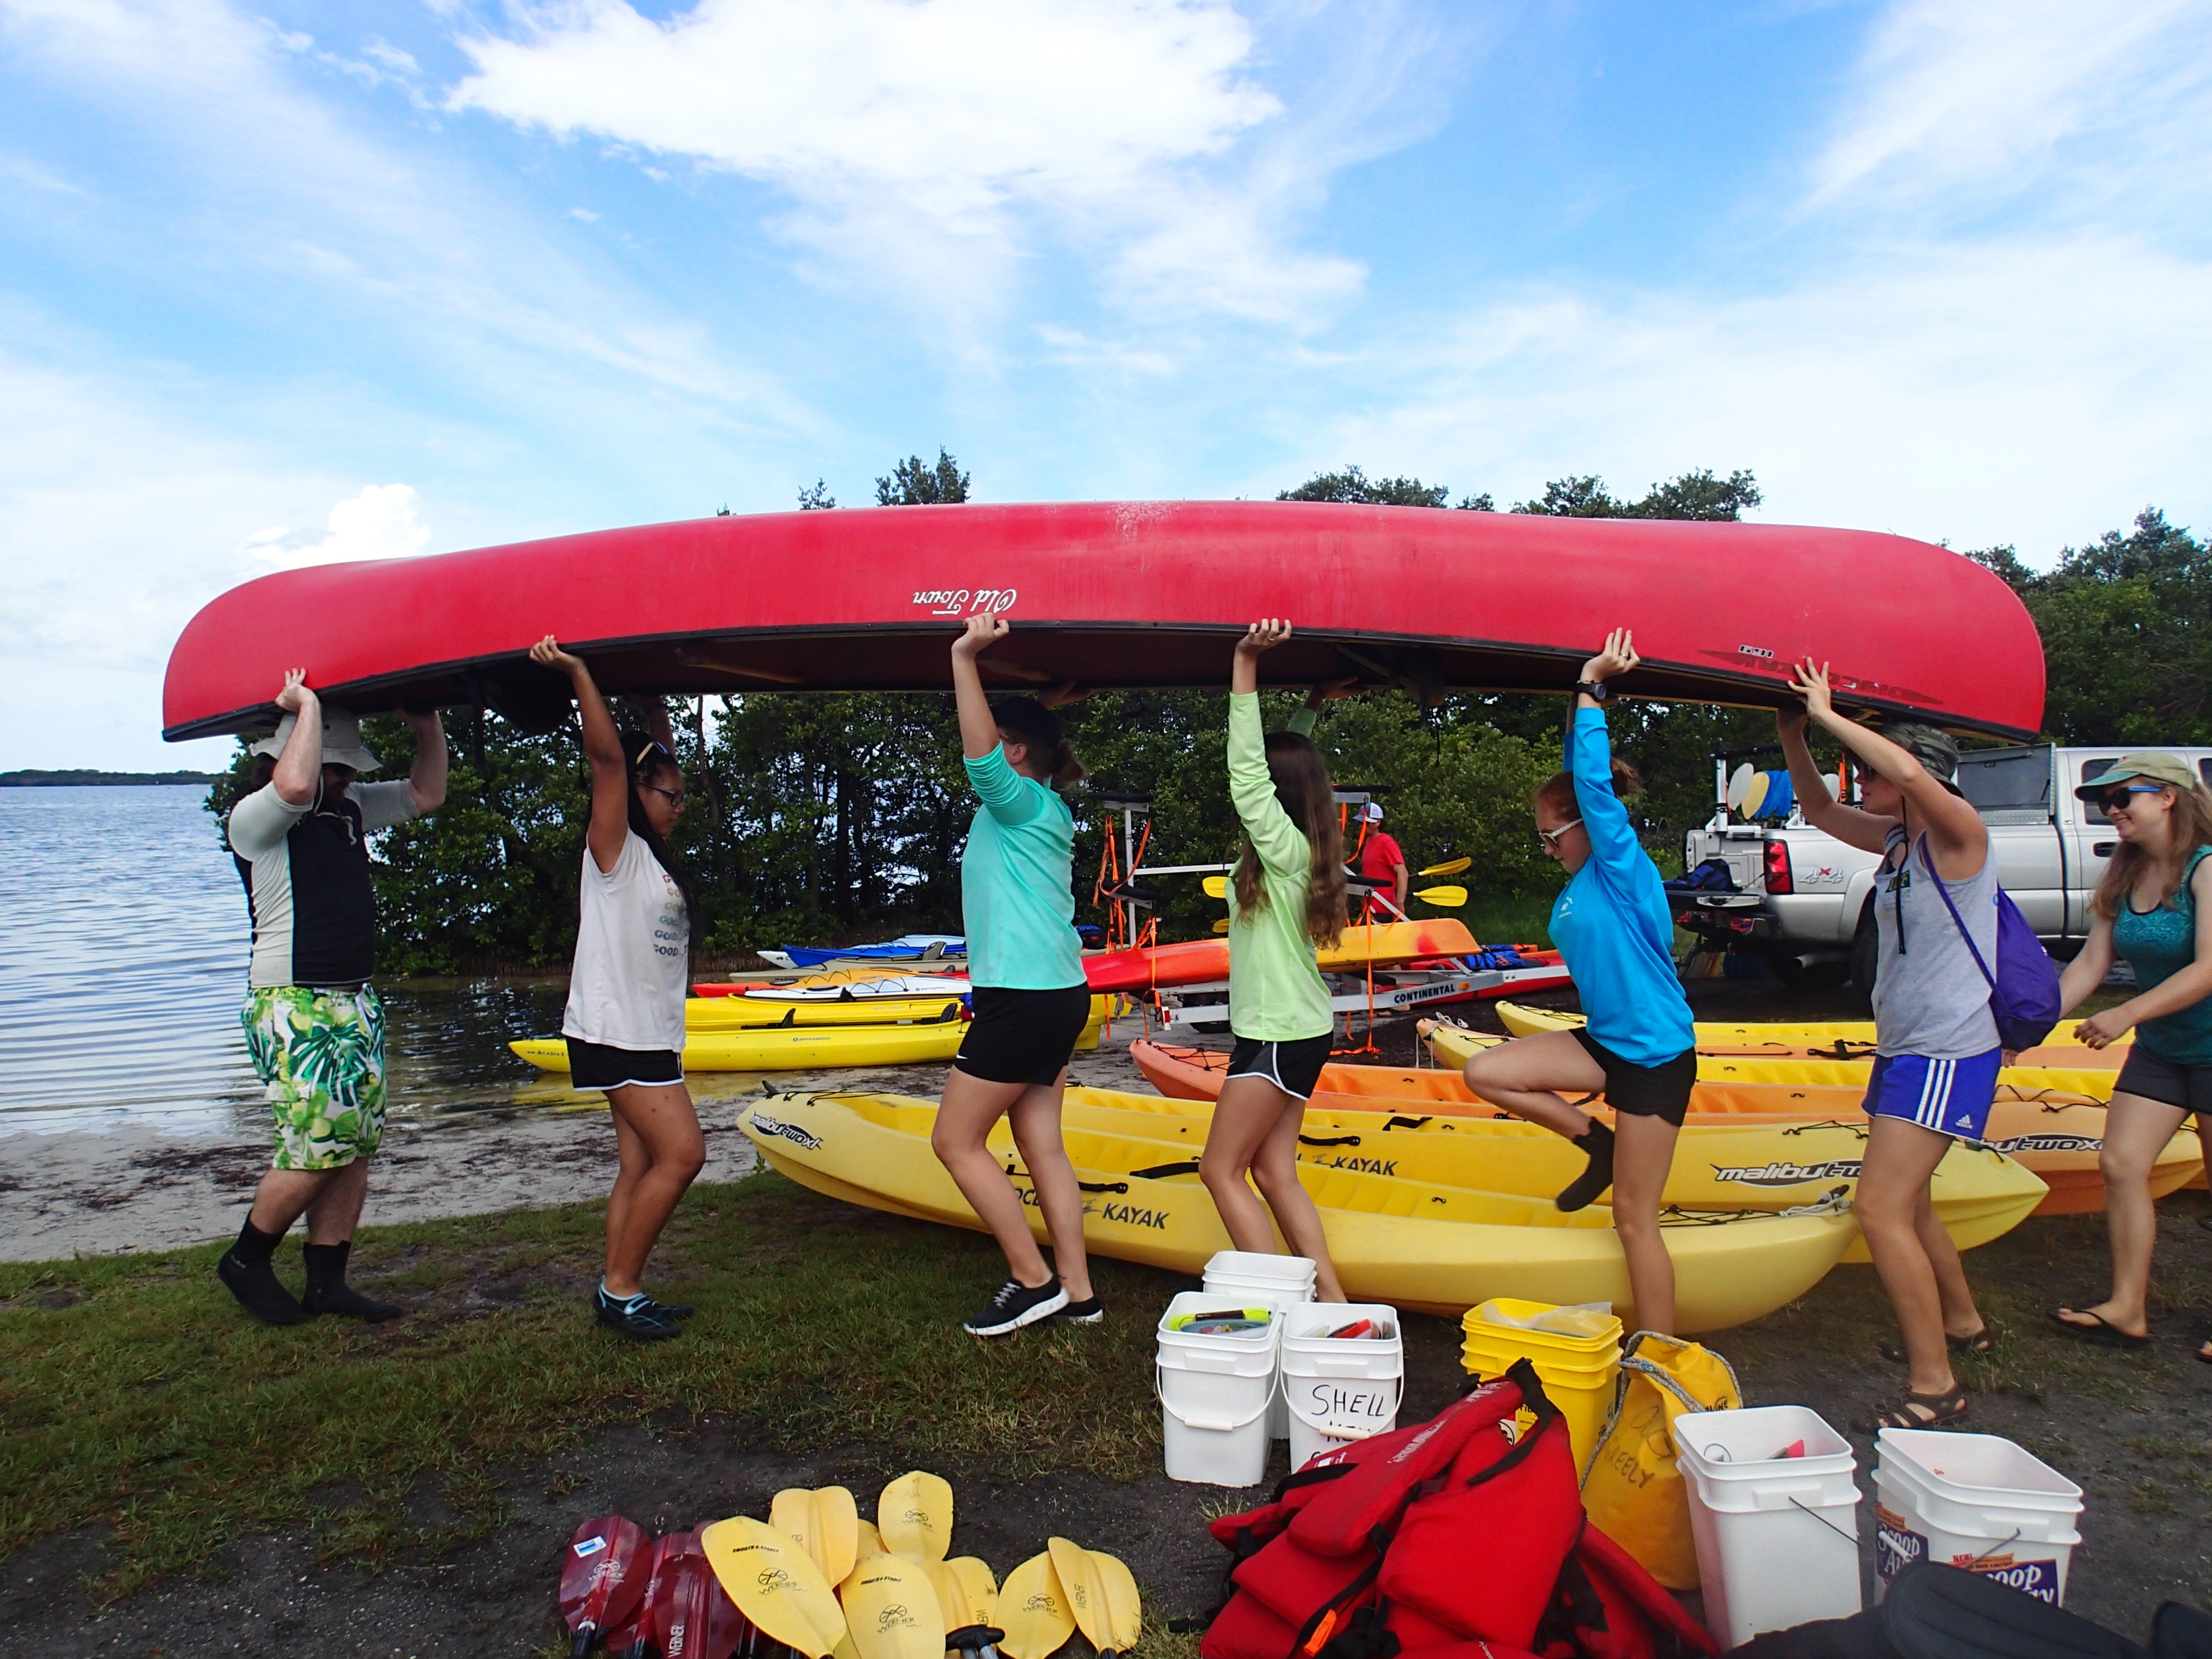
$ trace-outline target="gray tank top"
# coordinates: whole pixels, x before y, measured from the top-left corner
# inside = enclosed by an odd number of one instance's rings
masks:
[[[1982,1054],[1999,1046],[1996,1023],[1989,1005],[1990,987],[1939,890],[1923,837],[1909,848],[1903,827],[1893,828],[1874,890],[1880,952],[1873,995],[1877,1054],[1955,1060]],[[1996,857],[1991,848],[1974,878],[1948,884],[1949,900],[1971,933],[1981,961],[1995,971],[1997,934]]]

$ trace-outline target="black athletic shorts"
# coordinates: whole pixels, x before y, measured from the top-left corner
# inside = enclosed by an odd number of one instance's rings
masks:
[[[1226,1077],[1261,1076],[1285,1094],[1303,1102],[1309,1100],[1333,1048],[1334,1032],[1310,1038],[1276,1042],[1237,1037]]]
[[[1684,1124],[1696,1078],[1696,1054],[1694,1047],[1656,1066],[1640,1065],[1619,1055],[1589,1036],[1585,1027],[1575,1027],[1572,1033],[1606,1075],[1605,1099],[1618,1113],[1658,1117],[1679,1128]]]
[[[2148,1053],[2138,1038],[2130,1051],[2114,1084],[2114,1093],[2130,1093],[2192,1113],[2212,1116],[2212,1066],[2180,1065]]]
[[[955,1068],[986,1082],[1049,1085],[1057,1081],[1088,1021],[1092,995],[1085,984],[1063,989],[1035,990],[975,986],[972,991],[973,1018],[953,1062]]]
[[[605,1091],[628,1085],[665,1085],[683,1083],[684,1074],[678,1054],[668,1050],[636,1050],[592,1043],[569,1036],[564,1039],[568,1051],[572,1086],[577,1089]]]

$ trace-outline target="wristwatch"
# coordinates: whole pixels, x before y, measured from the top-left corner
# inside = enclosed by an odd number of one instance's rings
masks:
[[[1605,682],[1583,680],[1577,682],[1574,689],[1577,693],[1589,695],[1594,701],[1601,704],[1607,701],[1609,694]]]

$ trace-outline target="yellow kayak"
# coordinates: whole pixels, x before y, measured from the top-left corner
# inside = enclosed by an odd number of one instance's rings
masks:
[[[2057,1087],[2053,1079],[2091,1080],[2081,1074],[2024,1067],[2002,1070],[1985,1127],[1986,1146],[2013,1158],[2045,1182],[2050,1189],[2034,1212],[2039,1215],[2097,1213],[2105,1210],[2106,1194],[2100,1167],[2110,1073],[2100,1092]],[[1729,1116],[1863,1122],[1863,1097],[1871,1062],[1749,1061],[1700,1054],[1690,1125],[1720,1123]],[[2153,1165],[2148,1185],[2154,1199],[2201,1181],[2204,1166],[2196,1132],[2185,1126],[2169,1140]],[[1422,1030],[1444,1071],[1424,1074],[1471,1101],[1455,1073],[1471,1054],[1502,1040],[1425,1021]],[[1753,1066],[1857,1066],[1856,1076],[1849,1085],[1751,1080],[1733,1071],[1707,1070],[1742,1063]]]
[[[749,996],[686,999],[685,1024],[690,1032],[720,1032],[784,1025],[799,1026],[881,1024],[961,1019],[963,1005],[957,996],[802,1002],[757,1000]]]
[[[1815,1023],[1695,1023],[1693,1040],[1699,1052],[1783,1058],[1809,1055],[1808,1051],[1822,1050],[1843,1058],[1857,1049],[1870,1056],[1876,1036],[1873,1021]],[[2056,1048],[2069,1049],[2066,1065],[2117,1069],[2132,1037],[2132,1033],[2102,1049],[2091,1049],[2079,1041],[2077,1022],[2068,1021],[2055,1027],[2038,1049],[2026,1052],[2039,1062],[2046,1063],[2043,1051]],[[1519,1036],[1577,1028],[1584,1023],[1584,1016],[1535,1008],[1501,1000],[1494,1005],[1509,1033]]]
[[[1866,1088],[1869,1079],[1871,1055],[1847,1059],[1749,1054],[1708,1050],[1699,1026],[1698,1076],[1700,1082]],[[2114,1066],[2019,1065],[2002,1069],[1997,1079],[2000,1085],[2108,1100],[2118,1073]],[[1581,1027],[1583,1016],[1551,1013],[1500,1002],[1500,1019],[1516,1036]],[[1462,1064],[1468,1054],[1501,1040],[1439,1024],[1431,1031],[1431,1046],[1440,1060],[1456,1055],[1449,1063]],[[2067,1051],[2069,1057],[2096,1053],[2075,1045]]]
[[[951,1060],[958,1049],[968,1023],[956,1017],[925,1024],[772,1027],[769,1029],[689,1032],[682,1059],[686,1072],[762,1072],[879,1066]],[[569,1067],[566,1042],[556,1036],[514,1042],[508,1045],[516,1054],[543,1071],[566,1073]],[[1080,1049],[1096,1049],[1110,999],[1094,996],[1091,1018],[1077,1046]]]
[[[1300,1176],[1319,1208],[1340,1278],[1352,1297],[1455,1316],[1479,1302],[1503,1295],[1560,1304],[1605,1300],[1626,1311],[1630,1294],[1625,1261],[1605,1207],[1562,1215],[1550,1201],[1305,1164]],[[980,1231],[982,1227],[927,1145],[934,1103],[890,1095],[770,1096],[747,1107],[738,1122],[772,1167],[809,1188],[868,1207]],[[1677,1282],[1677,1328],[1685,1334],[1721,1329],[1759,1317],[1806,1293],[1831,1269],[1856,1232],[1845,1209],[1832,1205],[1784,1215],[1745,1211],[1668,1228]],[[1194,1274],[1231,1241],[1194,1170],[1188,1147],[1069,1127],[1066,1147],[1087,1191],[1085,1242],[1095,1253]],[[1046,1237],[1010,1138],[1002,1148],[1035,1232]]]
[[[1395,1114],[1382,1102],[1377,1111],[1305,1110],[1298,1156],[1301,1163],[1527,1197],[1551,1198],[1580,1175],[1587,1160],[1571,1143],[1546,1129],[1512,1119]],[[1665,1204],[1684,1211],[1774,1211],[1816,1202],[1833,1191],[1854,1189],[1867,1134],[1861,1122],[1749,1123],[1741,1127],[1695,1125],[1682,1130],[1664,1195]],[[2005,1155],[1954,1144],[1936,1168],[1932,1189],[1937,1217],[1962,1251],[2002,1236],[2035,1211],[2046,1192],[2045,1182]],[[1211,1126],[1211,1103],[1075,1086],[1064,1097],[1063,1124],[1113,1135],[1176,1143],[1195,1158]],[[1855,1242],[1844,1260],[1866,1260],[1863,1243]]]

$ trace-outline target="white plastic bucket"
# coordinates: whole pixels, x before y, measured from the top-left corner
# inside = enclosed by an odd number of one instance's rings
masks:
[[[1217,1252],[1206,1263],[1202,1285],[1207,1293],[1237,1297],[1283,1310],[1313,1301],[1317,1270],[1312,1259],[1288,1255],[1228,1250]],[[1267,1431],[1270,1439],[1286,1439],[1290,1433],[1290,1419],[1284,1402],[1278,1395],[1269,1407]]]
[[[2071,1549],[2080,1540],[2074,1525],[2081,1510],[2081,1489],[2018,1445],[1998,1436],[1883,1428],[1878,1436],[1875,1476],[1878,1504],[1877,1575],[1883,1592],[1898,1572],[1917,1559],[1930,1559],[1991,1576],[2054,1605],[2062,1605]]]
[[[1396,1309],[1382,1304],[1306,1304],[1288,1310],[1281,1325],[1280,1358],[1281,1395],[1288,1416],[1289,1466],[1295,1472],[1317,1453],[1395,1428],[1402,1391],[1404,1368],[1402,1328]],[[1389,1337],[1331,1339],[1327,1333],[1364,1319],[1387,1322]]]
[[[1854,1455],[1849,1442],[1815,1413],[1798,1405],[1682,1413],[1671,1427],[1686,1492],[1708,1626],[1730,1649],[1761,1632],[1856,1613],[1862,1607]],[[1802,1441],[1804,1454],[1790,1458],[1778,1454]]]
[[[1280,1315],[1271,1307],[1268,1324],[1257,1331],[1208,1334],[1170,1329],[1170,1321],[1182,1316],[1260,1304],[1204,1291],[1181,1292],[1171,1300],[1158,1326],[1156,1383],[1162,1402],[1165,1473],[1175,1480],[1236,1486],[1256,1486],[1264,1477],[1269,1443],[1266,1420],[1275,1389]]]

